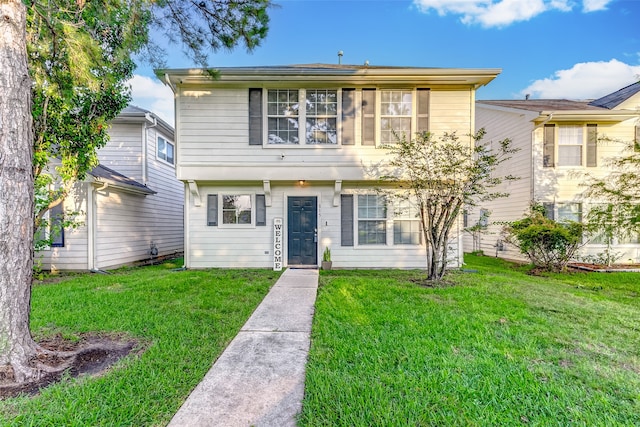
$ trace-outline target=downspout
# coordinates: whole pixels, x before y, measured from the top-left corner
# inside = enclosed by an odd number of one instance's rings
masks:
[[[530,171],[531,182],[530,185],[530,200],[532,203],[535,199],[535,163],[533,155],[535,147],[535,134],[536,130],[548,123],[553,117],[553,113],[550,113],[546,119],[538,125],[534,127],[531,133],[531,153],[530,160],[531,158]]]
[[[88,228],[88,248],[87,252],[88,262],[88,270],[93,271],[97,270],[96,260],[97,232],[97,195],[98,191],[102,191],[108,187],[108,183],[105,182],[101,187],[94,187],[88,193],[88,199],[87,203],[88,215],[89,216],[87,224]]]
[[[148,152],[148,130],[157,126],[157,118],[146,112],[145,116],[145,120],[144,124],[142,128],[142,151],[141,155],[142,171],[142,183],[146,186],[148,182]],[[148,123],[152,123],[149,127]]]

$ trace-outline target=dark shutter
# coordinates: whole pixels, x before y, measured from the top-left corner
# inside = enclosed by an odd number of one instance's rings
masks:
[[[265,195],[258,194],[260,195],[256,195],[256,226],[266,226],[266,202]]]
[[[251,88],[249,91],[249,145],[262,145],[262,89],[258,88]]]
[[[636,125],[635,130],[634,149],[635,152],[640,152],[640,125]]]
[[[342,138],[342,145],[355,145],[355,89],[342,89],[342,118],[341,122]]]
[[[421,133],[429,130],[429,109],[430,89],[417,89],[417,132]]]
[[[597,167],[597,124],[587,124],[587,167]]]
[[[218,218],[218,198],[217,194],[207,194],[207,226],[217,226]]]
[[[361,108],[362,115],[362,145],[375,146],[375,112],[376,94],[375,89],[362,89],[362,110]]]
[[[554,220],[555,220],[554,209],[554,203],[543,203],[544,211],[544,216],[549,219]]]
[[[51,208],[49,214],[50,218],[49,222],[50,226],[51,240],[51,247],[64,247],[64,230],[62,226],[64,220],[63,201],[57,205]]]
[[[341,195],[341,246],[354,246],[353,232],[354,228],[354,206],[353,195]]]
[[[555,125],[551,124],[551,125],[544,125],[543,151],[543,167],[555,167]]]

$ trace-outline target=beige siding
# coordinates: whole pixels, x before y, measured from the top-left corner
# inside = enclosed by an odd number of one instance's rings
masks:
[[[264,194],[262,185],[229,185],[229,183],[208,184],[199,186],[202,206],[194,206],[193,199],[188,205],[189,213],[187,267],[192,268],[229,267],[254,267],[269,268],[273,266],[273,218],[284,218],[285,266],[287,253],[287,196],[313,196],[318,198],[318,263],[325,247],[331,247],[334,268],[424,268],[425,262],[424,246],[394,246],[390,243],[382,246],[363,246],[345,247],[341,246],[341,206],[334,206],[334,187],[320,183],[307,183],[302,187],[291,182],[271,183],[272,206],[267,206],[267,226],[257,226],[249,228],[228,228],[206,225],[207,194],[238,194],[243,193]],[[452,265],[458,265],[457,240],[453,236],[451,246]],[[347,184],[343,189],[342,194],[362,192]],[[392,242],[392,228],[389,220],[388,239]]]
[[[366,174],[366,168],[377,164],[385,158],[386,150],[377,147],[351,146],[300,147],[282,146],[249,146],[248,141],[248,89],[185,90],[177,96],[179,161],[178,166],[178,178],[184,180],[216,180],[231,179],[261,180],[265,179],[276,180],[299,179],[313,180],[332,179],[359,180],[374,178]],[[436,134],[457,130],[459,135],[463,137],[471,132],[472,91],[468,90],[432,90],[430,112],[432,129]],[[359,110],[356,112],[356,140],[361,135]],[[361,96],[356,92],[356,102]]]
[[[76,271],[87,270],[88,266],[87,249],[88,240],[87,235],[88,231],[86,214],[87,210],[87,189],[90,187],[85,183],[81,183],[76,185],[72,193],[64,202],[64,209],[65,213],[79,213],[75,218],[79,225],[76,229],[70,230],[65,230],[64,239],[64,247],[53,247],[39,252],[35,254],[35,262],[41,262],[41,268],[45,270],[67,270]]]
[[[108,143],[98,151],[98,157],[101,164],[115,170],[124,175],[140,182],[143,181],[142,173],[143,151],[142,153],[143,139],[143,124],[139,123],[117,123],[112,125],[109,131],[110,139]]]

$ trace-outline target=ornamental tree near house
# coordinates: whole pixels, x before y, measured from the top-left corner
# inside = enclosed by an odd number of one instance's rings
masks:
[[[469,209],[484,201],[509,196],[495,189],[504,182],[519,179],[513,175],[495,176],[497,167],[510,158],[517,150],[512,147],[510,138],[492,143],[483,140],[486,131],[482,129],[468,139],[461,140],[455,133],[445,133],[440,138],[429,132],[420,133],[413,139],[408,139],[404,136],[398,137],[396,143],[387,146],[390,156],[390,173],[380,178],[384,182],[393,183],[400,191],[395,190],[386,192],[390,200],[398,199],[414,206],[419,216],[426,253],[426,274],[428,280],[441,280],[446,271],[451,232],[465,207]]]
[[[38,353],[46,351],[33,342],[29,328],[30,301],[33,259],[34,224],[46,209],[61,201],[65,191],[44,194],[41,210],[34,217],[34,175],[40,191],[46,190],[50,180],[42,174],[52,158],[60,161],[58,177],[71,183],[80,178],[96,164],[95,151],[106,143],[108,122],[131,100],[125,82],[134,70],[133,55],[140,54],[155,59],[161,49],[149,41],[149,29],[157,28],[171,40],[181,43],[187,54],[201,66],[206,66],[208,53],[222,48],[231,49],[242,43],[248,49],[254,49],[266,35],[268,28],[267,10],[271,5],[270,0],[206,0],[195,2],[172,0],[145,1],[100,0],[90,2],[83,0],[0,0],[0,170],[0,381],[24,382],[37,378],[46,367],[36,363]]]

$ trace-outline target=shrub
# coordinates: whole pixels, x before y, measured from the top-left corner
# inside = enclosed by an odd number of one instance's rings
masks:
[[[521,219],[511,223],[504,228],[505,240],[519,248],[520,252],[527,256],[532,263],[537,267],[547,271],[562,271],[575,256],[577,252],[583,245],[583,234],[585,230],[583,224],[573,221],[555,221],[544,216],[544,207],[540,205],[533,205],[527,215]]]

